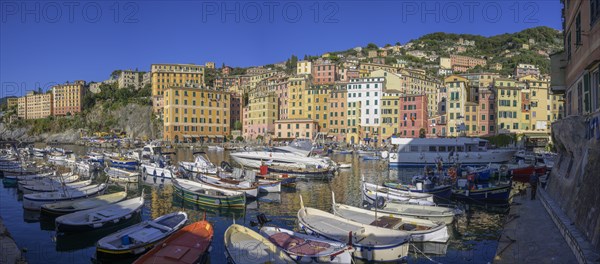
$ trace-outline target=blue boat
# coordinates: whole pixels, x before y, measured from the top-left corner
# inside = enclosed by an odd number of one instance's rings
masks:
[[[128,170],[137,170],[139,163],[139,162],[135,160],[125,159],[120,159],[110,158],[109,161],[109,163],[111,167],[120,168]]]
[[[511,189],[512,183],[502,184],[498,185],[494,185],[489,183],[483,184],[474,184],[458,187],[458,185],[452,189],[453,196],[457,199],[466,200],[486,202],[495,203],[508,203],[510,196]]]

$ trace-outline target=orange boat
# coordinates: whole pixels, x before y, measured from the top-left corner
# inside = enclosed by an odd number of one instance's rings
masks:
[[[158,245],[135,261],[134,264],[150,264],[187,263],[201,263],[207,257],[207,253],[213,237],[214,230],[211,224],[207,220],[202,220],[186,226],[169,237],[162,243]]]

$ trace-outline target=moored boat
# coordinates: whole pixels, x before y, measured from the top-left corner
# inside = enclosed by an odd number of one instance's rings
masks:
[[[293,263],[295,262],[284,250],[273,243],[268,239],[253,231],[246,227],[237,224],[233,224],[224,232],[224,238],[227,260],[230,263],[247,263],[250,261],[254,263]]]
[[[61,191],[55,192],[34,193],[30,194],[23,195],[23,208],[30,210],[40,210],[42,205],[52,203],[71,200],[81,199],[98,195],[103,194],[107,187],[107,185],[103,183],[104,184],[93,185],[82,187],[81,188],[67,189]]]
[[[153,220],[145,221],[135,225],[131,226],[109,235],[99,240],[96,244],[96,258],[100,260],[128,258],[138,256],[149,250],[155,245],[165,238],[179,230],[187,222],[188,218],[186,212],[176,212],[161,216]]]
[[[227,190],[211,186],[201,183],[183,179],[173,179],[174,192],[185,201],[197,204],[218,207],[245,207],[246,201],[246,195],[244,192]]]
[[[41,206],[41,211],[42,215],[53,217],[90,209],[100,207],[106,205],[116,203],[125,200],[127,196],[126,190],[121,192],[111,193],[84,199],[80,199],[76,200],[45,204]]]
[[[412,204],[427,205],[435,205],[432,194],[404,191],[395,189],[377,185],[365,182],[362,182],[362,188],[363,195],[366,201],[377,206],[382,206],[384,202],[389,201],[394,201]]]
[[[242,181],[232,180],[221,178],[214,176],[200,174],[195,178],[207,185],[217,188],[232,191],[244,192],[248,197],[252,198],[256,198],[258,195],[258,184],[246,181]]]
[[[154,264],[158,263],[165,264],[173,264],[182,263],[186,264],[201,263],[208,257],[207,253],[213,238],[214,232],[213,226],[207,220],[203,220],[191,224],[184,227],[169,237],[159,245],[158,245],[136,260],[133,264]]]
[[[125,170],[112,167],[106,167],[104,171],[109,177],[109,179],[115,182],[128,183],[137,183],[139,179],[140,174],[137,172],[133,172]]]
[[[335,195],[332,194],[333,203],[332,204],[334,214],[349,220],[364,224],[383,228],[396,231],[397,230],[407,232],[410,236],[412,242],[437,242],[444,243],[448,241],[449,237],[446,223],[442,222],[436,222],[425,219],[413,218],[405,216],[399,217],[389,214],[384,214],[380,212],[368,210],[343,204],[339,204],[335,202]]]
[[[298,216],[299,227],[309,235],[314,235],[343,243],[348,242],[355,248],[353,255],[356,258],[363,259],[369,261],[396,261],[405,259],[408,253],[410,236],[406,232],[397,230],[392,230],[360,223],[343,218],[327,212],[312,208],[304,207],[301,195],[300,197],[301,207],[298,212]]]
[[[129,219],[141,211],[144,203],[143,193],[142,191],[142,196],[103,206],[91,209],[80,211],[64,215],[56,218],[55,223],[57,232],[84,232],[117,225]]]
[[[65,184],[55,182],[50,184],[46,183],[37,184],[33,185],[26,185],[22,186],[22,190],[24,194],[36,193],[41,192],[53,192],[62,190],[63,188],[74,189],[83,187],[88,186],[92,184],[92,180],[85,180],[87,181],[82,181],[70,183],[63,183]]]
[[[436,197],[447,199],[451,198],[452,192],[452,186],[447,184],[437,185],[430,185],[422,183],[421,184],[417,183],[414,185],[407,185],[398,183],[386,182],[384,186],[394,189],[411,192],[418,193],[424,193],[431,194]]]
[[[463,212],[459,210],[447,207],[437,206],[418,205],[412,204],[401,203],[391,202],[387,202],[380,208],[372,208],[372,210],[379,212],[383,214],[398,215],[400,217],[405,216],[413,218],[427,219],[433,221],[443,222],[447,224],[451,224],[454,220],[455,215]]]
[[[459,179],[456,186],[452,190],[454,198],[470,201],[481,201],[499,203],[507,203],[510,197],[512,183],[504,183],[498,184],[486,183],[476,184],[471,182],[466,179]]]
[[[297,262],[302,263],[310,263],[314,262],[325,263],[352,263],[352,254],[353,248],[344,243],[325,239],[298,233],[293,231],[277,227],[265,226],[260,229],[260,233],[271,242],[284,251]]]

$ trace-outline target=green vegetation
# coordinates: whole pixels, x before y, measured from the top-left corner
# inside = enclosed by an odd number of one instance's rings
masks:
[[[123,89],[118,89],[116,83],[111,84],[101,84],[100,86],[101,92],[97,94],[88,93],[84,96],[83,103],[83,109],[91,109],[97,104],[101,103],[106,109],[110,109],[112,110],[130,103],[134,103],[142,105],[147,105],[151,104],[151,88],[149,84],[138,90],[133,89],[131,86]]]
[[[480,137],[487,140],[491,143],[490,144],[494,145],[498,147],[505,147],[517,141],[517,138],[515,134],[500,134],[498,135],[486,137]]]

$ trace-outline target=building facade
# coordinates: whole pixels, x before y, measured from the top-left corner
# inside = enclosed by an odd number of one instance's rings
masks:
[[[53,97],[52,93],[41,93],[29,92],[26,96],[26,119],[37,119],[49,117],[53,114]]]
[[[230,111],[231,99],[229,93],[207,88],[197,88],[169,87],[164,91],[164,114],[163,121],[164,127],[163,140],[171,142],[224,142],[226,136],[230,134]]]
[[[204,66],[192,64],[151,64],[152,82],[152,90],[153,108],[154,112],[159,114],[162,113],[164,102],[164,92],[169,88],[192,87],[205,87],[204,76]]]
[[[298,138],[313,138],[318,132],[318,125],[316,121],[311,119],[287,119],[285,120],[279,120],[275,121],[275,131],[274,138],[280,140],[290,140]]]
[[[325,61],[320,63],[314,63],[312,67],[312,78],[313,76],[312,83],[315,85],[320,85],[333,84],[337,79],[337,64],[333,63],[329,61]]]
[[[53,115],[58,116],[62,116],[71,115],[82,112],[83,99],[86,91],[85,81],[76,81],[73,83],[69,83],[58,85],[52,87],[53,105]]]
[[[307,60],[297,61],[297,67],[296,74],[299,75],[310,75],[312,72],[312,62]]]
[[[264,140],[274,134],[275,130],[275,123],[278,119],[277,115],[278,111],[277,97],[274,92],[264,92],[262,93],[251,94],[248,100],[248,105],[245,106],[243,110],[243,137],[247,139],[257,139],[260,135]]]
[[[426,95],[405,95],[400,97],[399,102],[399,132],[398,136],[401,137],[418,138],[427,136],[428,122],[427,102],[428,98]]]

